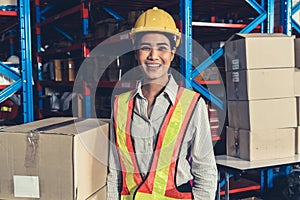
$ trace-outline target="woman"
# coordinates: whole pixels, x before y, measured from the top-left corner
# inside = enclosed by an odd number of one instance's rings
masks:
[[[135,90],[117,96],[114,105],[109,162],[109,171],[107,179],[107,199],[113,200],[118,199],[201,199],[206,200],[215,199],[215,194],[217,182],[217,173],[213,150],[206,105],[198,93],[179,87],[169,73],[169,69],[180,40],[180,34],[172,17],[164,11],[155,7],[143,13],[137,20],[135,25],[130,34],[136,50],[136,57],[144,76]]]

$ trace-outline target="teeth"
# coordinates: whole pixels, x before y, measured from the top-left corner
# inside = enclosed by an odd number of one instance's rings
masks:
[[[148,67],[159,67],[161,65],[159,64],[147,64]]]

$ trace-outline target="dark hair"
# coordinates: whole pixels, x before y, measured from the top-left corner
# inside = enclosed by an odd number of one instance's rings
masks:
[[[147,31],[149,32],[140,32],[135,34],[134,37],[135,45],[137,45],[141,39],[145,34],[152,33],[159,33],[164,35],[169,39],[171,48],[173,50],[176,46],[176,36],[170,33],[161,32],[157,32],[153,31],[154,32],[149,31],[151,32]]]

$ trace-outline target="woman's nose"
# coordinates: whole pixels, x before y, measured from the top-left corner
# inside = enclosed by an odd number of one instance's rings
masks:
[[[154,59],[158,59],[159,55],[158,57],[159,53],[158,50],[155,48],[151,48],[151,51],[149,53],[149,59],[156,60]]]

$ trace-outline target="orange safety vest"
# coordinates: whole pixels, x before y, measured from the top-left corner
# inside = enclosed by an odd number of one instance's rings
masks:
[[[134,199],[141,200],[146,200],[161,199],[165,200],[170,199],[192,199],[192,192],[182,192],[178,191],[175,184],[176,164],[181,143],[183,138],[191,115],[199,98],[199,94],[189,90],[180,87],[176,99],[175,104],[171,106],[167,114],[160,130],[155,148],[150,171],[144,181],[141,175],[138,166],[131,137],[131,123],[134,104],[134,98],[130,99],[132,92],[124,93],[116,97],[114,104],[114,123],[116,138],[116,144],[120,160],[120,164],[122,169],[122,183],[121,200],[130,200]]]

